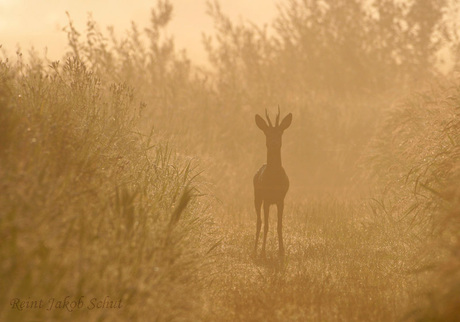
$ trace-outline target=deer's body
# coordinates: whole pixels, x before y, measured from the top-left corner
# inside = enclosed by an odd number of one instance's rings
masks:
[[[253,180],[254,186],[254,199],[257,218],[255,249],[255,253],[257,253],[257,247],[262,223],[261,216],[261,210],[262,204],[264,211],[264,230],[262,250],[262,255],[265,256],[265,250],[268,227],[269,209],[270,205],[276,204],[278,212],[278,224],[277,228],[278,234],[280,256],[284,256],[284,248],[282,234],[282,221],[284,206],[284,200],[289,187],[289,180],[281,162],[281,138],[284,130],[290,126],[292,119],[292,114],[288,114],[279,125],[279,111],[278,113],[275,126],[272,125],[267,113],[266,115],[268,124],[258,115],[256,115],[256,124],[264,133],[266,137],[267,155],[267,163],[260,168],[255,175]]]
[[[282,166],[278,167],[274,167],[264,164],[257,172],[254,177],[253,183],[254,183],[255,200],[258,200],[269,205],[277,204],[284,201],[285,196],[289,188],[289,180],[285,171]]]

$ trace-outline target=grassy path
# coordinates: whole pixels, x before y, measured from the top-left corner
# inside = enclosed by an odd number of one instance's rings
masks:
[[[267,242],[267,259],[253,256],[254,225],[249,216],[243,222],[221,228],[224,238],[215,257],[215,265],[209,275],[212,279],[209,301],[207,308],[210,318],[247,321],[263,320],[267,321],[300,320],[335,321],[335,320],[388,321],[401,319],[417,301],[416,293],[420,286],[419,276],[411,273],[413,253],[409,252],[402,241],[394,240],[382,233],[377,234],[369,228],[359,223],[358,211],[351,206],[334,202],[324,201],[307,206],[291,207],[286,215],[285,231],[286,256],[283,264],[278,258],[275,217],[270,218],[270,229]]]

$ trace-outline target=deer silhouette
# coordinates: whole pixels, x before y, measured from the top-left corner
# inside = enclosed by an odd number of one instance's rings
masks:
[[[268,125],[260,115],[255,114],[255,122],[259,129],[263,131],[266,137],[267,157],[267,163],[260,168],[255,175],[253,180],[254,186],[254,199],[257,218],[256,236],[254,254],[257,254],[257,247],[262,223],[261,218],[261,207],[263,203],[264,215],[264,230],[262,250],[262,256],[265,257],[266,241],[269,223],[269,211],[270,205],[276,204],[278,213],[278,223],[277,227],[279,246],[279,256],[284,257],[284,248],[282,234],[282,221],[284,206],[284,200],[289,187],[289,180],[287,175],[282,166],[281,157],[282,136],[284,131],[289,127],[292,121],[292,113],[289,113],[279,124],[280,115],[279,106],[276,118],[275,126],[272,125],[267,111],[265,109]]]

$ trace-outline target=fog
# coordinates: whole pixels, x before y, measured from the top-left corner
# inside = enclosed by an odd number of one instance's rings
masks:
[[[460,314],[460,160],[460,46],[458,1],[438,0],[408,1],[389,0],[181,1],[0,1],[0,178],[0,321],[455,321]]]
[[[84,29],[89,13],[100,24],[101,28],[112,26],[120,33],[129,28],[132,21],[142,24],[148,24],[153,1],[141,0],[137,1],[109,0],[84,0],[80,1],[66,0],[62,1],[56,0],[36,1],[18,0],[0,0],[0,38],[4,48],[12,55],[18,46],[25,50],[32,46],[41,53],[47,51],[48,57],[53,60],[59,59],[66,47],[66,36],[62,29],[68,24],[67,11],[79,29]],[[213,30],[212,20],[206,13],[206,6],[207,0],[192,1],[188,0],[175,0],[170,2],[174,5],[173,21],[167,26],[167,32],[175,38],[177,48],[186,49],[190,58],[198,64],[206,64],[207,58],[202,43],[202,33],[212,34]],[[253,1],[237,0],[233,1],[221,1],[222,7],[231,18],[262,25],[270,22],[274,19],[276,11],[275,0],[265,1],[261,0]]]

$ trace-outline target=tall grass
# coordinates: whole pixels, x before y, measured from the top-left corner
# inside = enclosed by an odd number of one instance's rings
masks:
[[[401,238],[414,241],[418,246],[423,248],[419,260],[419,270],[428,270],[434,273],[432,285],[427,291],[428,297],[424,307],[414,312],[418,318],[449,320],[454,319],[458,314],[458,306],[460,295],[458,288],[459,279],[458,272],[458,199],[459,191],[458,187],[460,151],[459,122],[460,112],[458,107],[459,97],[459,80],[452,80],[433,85],[430,89],[412,94],[388,112],[388,116],[372,145],[370,163],[373,167],[372,172],[376,174],[385,189],[385,194],[374,203],[374,214],[385,219],[400,231]]]
[[[181,158],[154,134],[145,136],[136,130],[135,124],[143,107],[133,96],[132,89],[122,84],[107,85],[103,83],[78,60],[68,59],[61,68],[56,62],[48,72],[23,66],[17,71],[2,61],[1,127],[4,134],[1,139],[1,173],[2,190],[0,201],[2,212],[0,225],[2,272],[1,316],[1,320],[47,319],[61,320],[71,317],[78,320],[97,319],[116,320],[144,319],[148,316],[163,320],[191,316],[189,311],[198,312],[202,283],[197,272],[203,268],[207,242],[205,206],[196,197],[199,187],[192,161]],[[18,311],[10,308],[10,300],[15,298],[47,301],[51,296],[61,301],[66,295],[74,299],[84,296],[87,305],[91,298],[121,300],[123,310],[77,310],[71,313],[64,309]]]

